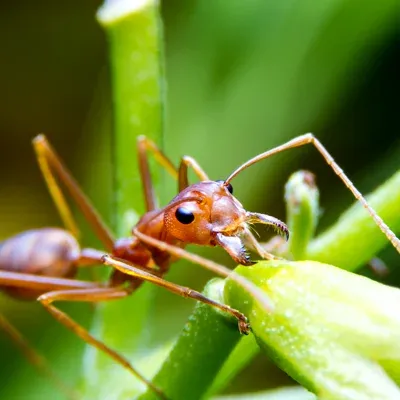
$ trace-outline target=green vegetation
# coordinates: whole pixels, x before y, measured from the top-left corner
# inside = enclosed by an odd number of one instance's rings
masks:
[[[6,171],[0,198],[2,206],[2,238],[29,227],[60,224],[38,174],[28,144],[34,133],[44,130],[118,236],[125,235],[144,210],[135,151],[136,136],[143,133],[153,138],[175,162],[183,154],[194,155],[213,179],[221,179],[247,158],[305,132],[314,131],[362,192],[374,191],[370,200],[387,223],[399,234],[399,160],[398,123],[395,107],[397,70],[394,52],[397,35],[398,1],[371,2],[329,0],[322,3],[306,2],[221,1],[173,2],[140,1],[119,13],[111,0],[97,14],[105,36],[94,19],[96,5],[54,6],[42,0],[34,17],[28,3],[15,9],[10,4],[1,18],[6,59],[16,61],[0,66],[10,96],[4,96],[3,144],[16,150],[3,155],[1,170]],[[255,334],[241,339],[236,324],[208,307],[184,300],[146,283],[132,297],[91,308],[83,305],[60,305],[106,343],[126,356],[141,372],[150,377],[175,400],[216,396],[220,399],[314,399],[312,394],[295,385],[275,364],[321,398],[395,398],[398,394],[399,349],[396,340],[400,320],[393,306],[399,299],[398,290],[347,271],[371,275],[363,266],[374,256],[382,257],[391,271],[384,283],[399,286],[398,256],[362,207],[354,205],[338,220],[338,216],[349,204],[352,197],[310,146],[261,162],[233,180],[235,193],[246,209],[268,213],[288,222],[293,234],[289,246],[276,251],[287,259],[314,260],[261,262],[250,268],[236,268],[271,296],[276,308],[269,314],[231,281],[211,280],[204,292],[247,313]],[[21,304],[1,296],[0,307],[71,385],[77,385],[85,399],[148,399],[154,397],[126,371],[80,341],[46,315],[37,304]],[[0,336],[0,353],[7,362],[0,367],[1,399],[63,398],[12,347],[6,337]],[[212,277],[192,264],[180,260],[166,278],[199,289]],[[176,194],[176,184],[151,164],[161,205]],[[288,176],[300,168],[314,172],[319,192],[298,186],[295,175],[282,193]],[[214,248],[205,255],[233,267],[231,259]],[[83,245],[98,245],[83,228]],[[110,69],[102,70],[108,48]]]

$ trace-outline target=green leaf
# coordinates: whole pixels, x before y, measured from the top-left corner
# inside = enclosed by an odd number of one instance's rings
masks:
[[[261,307],[245,292],[232,281],[228,279],[225,289],[226,301],[234,307],[241,307],[250,320],[251,326],[259,344],[271,358],[279,366],[302,385],[322,399],[362,400],[373,399],[392,399],[400,397],[400,391],[392,379],[387,375],[400,368],[400,343],[398,339],[400,330],[400,290],[376,282],[329,265],[310,261],[297,262],[279,261],[259,262],[253,267],[238,267],[235,271],[250,279],[271,297],[276,307],[272,313],[268,313]],[[384,369],[389,360],[392,367]]]
[[[316,396],[311,393],[300,387],[283,387],[285,388],[273,389],[267,391],[251,393],[230,395],[220,396],[213,398],[213,400],[316,400]]]

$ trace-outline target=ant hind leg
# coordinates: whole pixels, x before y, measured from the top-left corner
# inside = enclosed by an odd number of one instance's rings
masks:
[[[41,354],[34,350],[23,335],[0,313],[0,329],[2,329],[16,345],[21,351],[28,361],[43,375],[47,378],[70,400],[77,400],[81,397],[77,393],[67,386],[53,370],[50,366],[45,358]]]
[[[51,315],[75,334],[87,343],[102,351],[134,375],[149,388],[160,398],[165,399],[164,394],[138,371],[133,367],[127,359],[90,334],[89,332],[64,312],[52,304],[57,301],[97,302],[113,300],[126,297],[130,294],[129,290],[116,287],[97,287],[99,288],[76,289],[59,290],[46,293],[37,298]]]

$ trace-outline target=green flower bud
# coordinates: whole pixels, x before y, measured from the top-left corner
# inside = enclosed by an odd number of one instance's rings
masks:
[[[288,246],[288,254],[297,260],[303,260],[309,241],[313,238],[318,221],[319,213],[319,192],[315,182],[315,178],[313,174],[307,171],[299,171],[291,175],[285,187],[285,196],[287,212],[287,221],[290,232],[290,240]]]
[[[302,385],[322,399],[343,400],[400,399],[400,391],[394,380],[400,368],[400,290],[376,282],[369,279],[326,264],[308,261],[301,262],[275,261],[261,262],[251,267],[238,267],[235,271],[251,280],[270,296],[275,306],[274,311],[270,313],[262,308],[253,298],[233,281],[228,279],[225,289],[225,296],[228,304],[241,310],[248,316],[255,336],[259,344],[278,365]]]

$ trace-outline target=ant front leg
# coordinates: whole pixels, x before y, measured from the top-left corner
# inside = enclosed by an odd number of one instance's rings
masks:
[[[247,292],[253,296],[264,309],[271,312],[274,310],[274,306],[271,300],[266,293],[265,293],[251,281],[222,265],[193,253],[188,252],[180,247],[174,246],[142,233],[135,228],[132,233],[142,242],[148,245],[170,254],[178,258],[183,258],[208,270],[224,278],[229,277],[244,288]]]
[[[385,278],[389,275],[390,271],[390,270],[384,262],[384,261],[377,257],[374,257],[367,263],[367,267],[372,271],[375,276],[381,279]]]
[[[240,332],[243,334],[249,334],[250,328],[247,319],[242,313],[224,304],[219,303],[211,299],[192,289],[170,282],[150,273],[136,267],[124,261],[114,258],[109,255],[103,255],[103,263],[112,267],[126,274],[142,280],[147,281],[164,288],[171,292],[180,296],[193,299],[202,302],[218,309],[231,315],[237,319]]]
[[[18,347],[30,363],[47,378],[70,400],[77,400],[81,397],[67,386],[52,369],[45,358],[35,350],[31,346],[23,335],[0,313],[0,329],[2,329]]]

